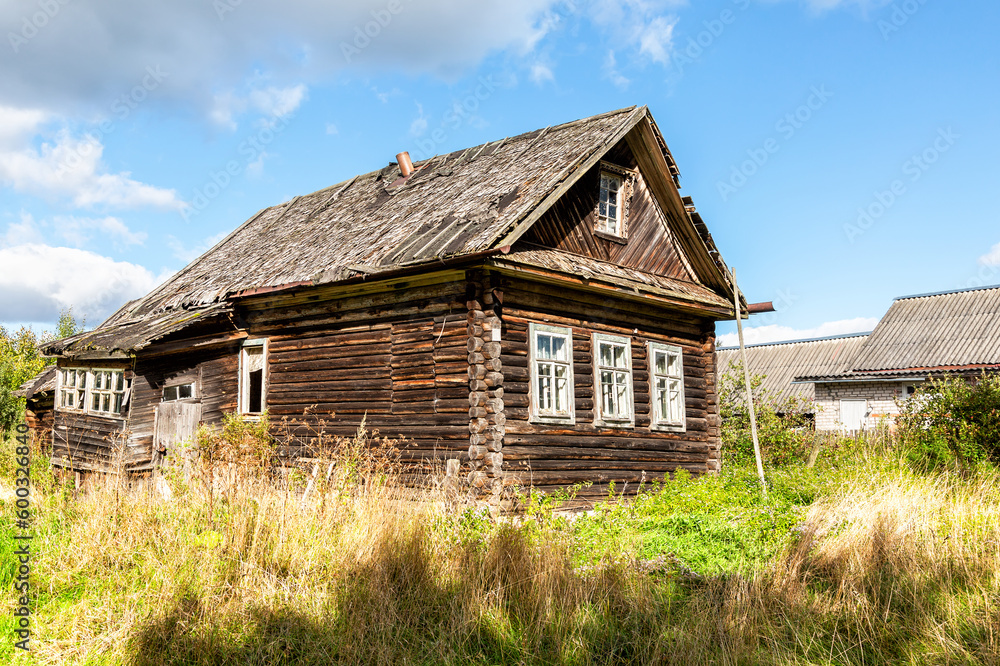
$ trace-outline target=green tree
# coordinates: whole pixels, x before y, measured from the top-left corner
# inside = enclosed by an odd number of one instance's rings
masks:
[[[778,465],[804,460],[812,440],[811,424],[807,416],[809,402],[792,396],[781,401],[763,386],[765,375],[752,375],[751,382],[759,439],[765,464]],[[721,436],[725,454],[728,460],[739,464],[752,461],[754,457],[749,414],[746,404],[746,393],[742,362],[734,361],[722,374],[719,384],[720,415],[722,419]]]
[[[77,323],[71,309],[62,311],[54,333],[45,333],[40,336],[29,327],[21,327],[17,332],[10,332],[0,325],[0,430],[5,436],[22,418],[25,400],[13,394],[22,384],[36,375],[46,366],[54,363],[54,359],[46,358],[39,351],[40,344],[51,340],[69,336],[83,331],[83,322]]]

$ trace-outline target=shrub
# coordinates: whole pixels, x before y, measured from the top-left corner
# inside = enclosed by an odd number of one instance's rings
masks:
[[[971,382],[959,377],[947,376],[939,380],[931,380],[917,390],[913,398],[902,405],[898,424],[901,441],[907,447],[911,460],[920,465],[931,467],[951,466],[967,469],[987,459],[1000,463],[1000,376],[984,374]]]
[[[813,440],[811,424],[807,415],[808,402],[792,397],[781,399],[771,394],[763,385],[764,375],[751,376],[751,388],[754,402],[759,440],[765,462],[778,466],[804,460]],[[722,418],[721,438],[728,461],[741,464],[754,458],[749,411],[746,406],[746,394],[742,362],[732,362],[722,375],[719,384],[720,413]]]

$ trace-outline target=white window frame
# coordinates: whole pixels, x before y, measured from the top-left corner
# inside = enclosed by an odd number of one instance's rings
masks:
[[[648,341],[647,348],[649,379],[650,413],[650,429],[668,432],[686,432],[686,418],[685,381],[683,365],[683,351],[681,347],[653,341]],[[662,414],[659,383],[660,378],[667,381],[666,389],[668,402],[670,395],[670,381],[678,381],[679,418],[672,419],[669,414]],[[666,374],[658,373],[656,367],[656,357],[658,353],[667,354],[668,358],[667,366],[668,370]],[[669,354],[676,354],[679,373],[673,374],[669,373]]]
[[[596,230],[605,233],[624,238],[625,234],[624,223],[624,196],[626,184],[626,179],[621,174],[602,168],[600,174],[598,193],[598,201]],[[615,180],[618,184],[614,200],[615,212],[614,217],[606,213],[601,212],[601,203],[611,204],[610,197],[610,187],[604,188],[604,179]],[[606,188],[610,199],[605,203],[600,198]]]
[[[124,376],[125,369],[100,367],[92,368],[72,366],[58,368],[57,376],[58,382],[58,409],[109,417],[120,417],[127,401],[129,383]],[[91,403],[96,396],[107,396],[109,409],[94,408]],[[103,388],[97,388],[98,373],[109,373],[110,388]],[[65,386],[66,379],[71,371],[75,377],[73,386]],[[65,405],[66,396],[71,393],[74,395],[74,406]],[[116,411],[116,396],[120,396]],[[80,378],[83,378],[83,388],[80,387]]]
[[[241,347],[239,358],[238,403],[239,413],[248,418],[257,418],[267,409],[268,371],[268,342],[266,338],[246,340]],[[249,349],[261,349],[262,360],[261,395],[261,412],[249,412],[250,396],[249,392],[250,388],[249,365],[248,361]]]
[[[594,380],[595,425],[618,427],[634,427],[635,417],[633,379],[632,344],[631,338],[601,333],[592,333],[593,370]],[[613,401],[617,401],[619,395],[617,375],[624,374],[624,414],[606,414],[603,375],[606,371],[612,373]],[[601,364],[600,350],[602,345],[607,345],[624,347],[625,369],[613,365],[607,366]]]
[[[530,322],[529,327],[529,420],[536,423],[575,424],[575,403],[572,329],[568,327],[560,327]],[[566,388],[567,407],[565,411],[558,412],[553,409],[541,409],[539,380],[542,375],[539,367],[543,365],[551,365],[553,383],[552,390],[554,399],[556,388],[553,382],[556,378],[556,366],[567,367]],[[538,348],[538,338],[539,334],[565,338],[567,358],[564,362],[557,359],[539,359]]]
[[[163,387],[162,396],[162,402],[177,402],[187,400],[193,400],[197,398],[196,382],[192,381],[184,382],[166,385]],[[183,397],[180,396],[180,390],[185,387],[190,387],[190,395]],[[168,398],[168,392],[172,389],[176,390],[177,394],[177,397]]]

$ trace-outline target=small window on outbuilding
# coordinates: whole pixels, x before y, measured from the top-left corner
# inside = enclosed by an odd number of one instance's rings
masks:
[[[256,415],[263,412],[266,401],[266,339],[246,341],[240,353],[240,413],[250,415]]]
[[[631,426],[634,422],[632,383],[631,339],[624,337],[595,333],[593,337],[595,371],[596,405],[597,410],[595,421],[600,425]]]
[[[164,387],[162,401],[166,402],[190,399],[194,397],[194,382],[181,384]]]
[[[529,367],[530,371],[530,412],[532,420],[538,422],[574,423],[575,417],[573,378],[572,330],[568,328],[531,323],[529,327],[530,349]]]
[[[683,431],[686,427],[683,366],[683,355],[680,347],[650,341],[648,348],[650,380],[650,394],[653,403],[651,429],[674,431]]]

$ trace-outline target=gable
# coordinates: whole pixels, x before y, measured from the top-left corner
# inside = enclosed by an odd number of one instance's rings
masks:
[[[550,208],[522,237],[523,242],[593,258],[650,273],[692,282],[698,282],[683,249],[670,231],[664,214],[648,186],[646,179],[640,169],[629,198],[626,236],[623,242],[597,231],[597,213],[601,168],[600,164],[593,167]],[[623,139],[604,156],[604,161],[629,170],[637,169],[636,161],[628,144]]]

